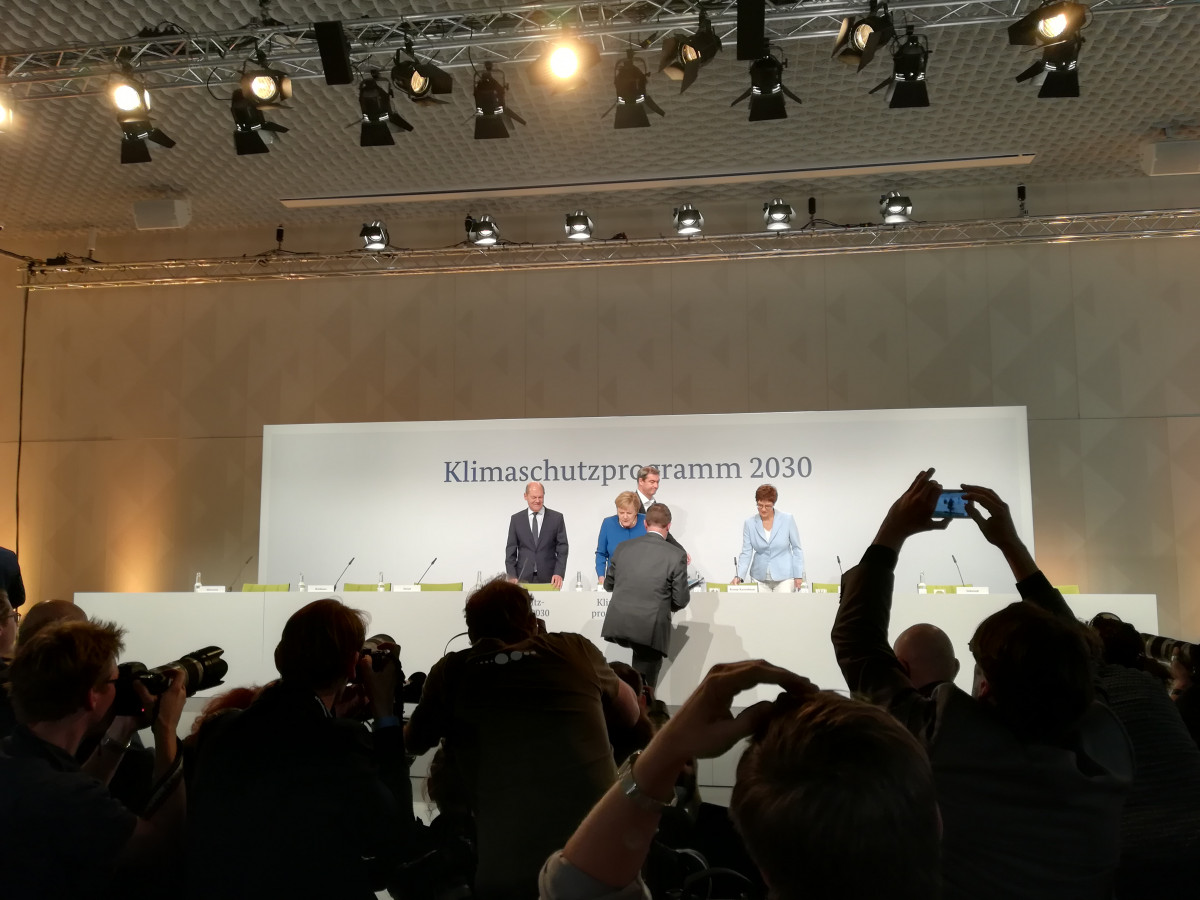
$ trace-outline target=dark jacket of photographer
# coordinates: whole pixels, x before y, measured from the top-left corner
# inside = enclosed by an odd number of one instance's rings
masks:
[[[188,895],[195,898],[373,898],[404,851],[413,820],[412,797],[401,726],[394,725],[372,732],[361,722],[332,717],[312,691],[292,689],[281,681],[268,686],[247,710],[220,718],[199,742],[193,780],[188,786],[190,840],[188,866]]]
[[[888,625],[897,553],[875,544],[843,578],[842,599],[833,629],[833,644],[849,689],[890,710],[926,747],[934,773],[943,824],[943,900],[1078,900],[1112,898],[1112,877],[1119,854],[1120,816],[1132,773],[1121,770],[1120,758],[1129,759],[1128,740],[1111,712],[1096,702],[1073,737],[1051,746],[1022,740],[984,705],[951,683],[939,685],[929,698],[921,695],[908,679],[888,643]],[[1069,607],[1040,571],[1016,584],[1023,599],[1054,615],[1073,619]]]

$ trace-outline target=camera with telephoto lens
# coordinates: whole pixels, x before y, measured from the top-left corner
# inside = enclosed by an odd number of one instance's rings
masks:
[[[396,665],[400,667],[398,656],[394,657],[391,652],[382,648],[383,644],[399,645],[391,636],[384,634],[376,634],[366,639],[361,650],[362,655],[371,658],[373,671],[381,673],[390,658],[395,658]],[[406,679],[402,668],[400,668],[396,698],[396,707],[401,707],[403,703],[419,703],[426,674],[418,671]]]
[[[228,671],[228,663],[222,658],[224,650],[214,645],[184,655],[178,660],[149,669],[141,662],[127,662],[119,665],[113,709],[116,715],[139,715],[143,710],[142,703],[134,689],[134,684],[140,682],[151,695],[158,696],[165,692],[171,684],[172,677],[170,670],[177,669],[184,673],[186,694],[189,698],[199,691],[220,685]]]
[[[1168,664],[1172,663],[1174,657],[1178,657],[1187,669],[1195,674],[1200,667],[1200,646],[1185,641],[1152,634],[1143,633],[1139,635],[1145,643],[1145,652],[1147,656],[1161,661]]]

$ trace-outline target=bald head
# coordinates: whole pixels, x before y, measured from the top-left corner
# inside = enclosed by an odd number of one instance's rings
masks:
[[[942,682],[952,682],[958,673],[960,666],[955,656],[952,642],[942,630],[931,624],[921,623],[910,627],[898,636],[893,649],[896,656],[906,670],[913,685],[918,688]]]
[[[70,601],[58,599],[52,599],[33,605],[24,616],[20,625],[18,639],[18,645],[27,643],[35,633],[49,624],[59,621],[85,620],[87,616],[83,610]]]

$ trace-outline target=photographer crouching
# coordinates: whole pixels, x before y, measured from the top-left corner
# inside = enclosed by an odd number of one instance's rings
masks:
[[[415,823],[402,726],[395,712],[397,689],[402,680],[396,645],[383,641],[364,654],[365,614],[329,597],[307,604],[288,619],[273,658],[281,679],[266,686],[247,709],[222,716],[200,731],[190,792],[187,896],[199,898],[373,898],[403,854]],[[372,728],[354,716],[365,711],[372,718]]]
[[[123,647],[122,632],[115,625],[84,620],[58,622],[41,630],[19,648],[10,670],[10,694],[19,724],[0,752],[0,884],[7,899],[155,896],[164,876],[169,878],[182,842],[186,800],[175,734],[185,699],[186,676],[179,670],[171,670],[159,696],[155,699],[140,681],[129,684],[140,707],[129,715],[111,716],[120,680],[116,661]],[[111,796],[106,787],[136,729],[151,721],[155,740],[155,791],[140,818]],[[83,740],[108,726],[104,737],[83,768],[73,758]]]

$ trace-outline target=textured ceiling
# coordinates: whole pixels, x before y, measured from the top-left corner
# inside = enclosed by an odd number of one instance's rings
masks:
[[[509,105],[529,121],[508,140],[473,141],[469,73],[458,68],[449,106],[417,107],[400,100],[396,106],[417,130],[396,136],[395,147],[359,148],[356,87],[297,80],[291,108],[267,115],[291,129],[266,155],[235,157],[227,103],[196,87],[159,92],[155,99],[156,124],[179,143],[172,151],[151,145],[153,163],[118,165],[119,128],[101,96],[20,103],[18,128],[0,136],[0,221],[11,233],[130,228],[130,201],[174,190],[191,198],[195,228],[318,222],[356,217],[355,209],[283,210],[278,200],[287,197],[370,194],[798,168],[960,156],[1035,153],[1038,159],[1027,169],[983,169],[904,176],[907,188],[943,188],[1026,180],[1030,184],[1139,176],[1139,146],[1164,122],[1196,123],[1200,106],[1195,50],[1200,46],[1200,7],[1095,16],[1080,61],[1082,98],[1039,101],[1035,90],[1012,80],[1031,61],[1028,52],[1008,45],[1001,25],[960,26],[930,31],[929,110],[887,110],[882,95],[866,92],[890,73],[885,53],[862,74],[830,59],[828,40],[794,40],[781,46],[789,61],[784,82],[804,100],[784,121],[748,123],[746,106],[729,104],[747,86],[746,63],[736,62],[732,40],[685,95],[661,74],[651,78],[650,92],[668,114],[647,128],[618,131],[602,115],[612,102],[611,59],[602,60],[584,87],[558,95],[529,84],[521,65],[508,66]],[[0,1],[0,38],[8,50],[125,37],[165,19],[194,32],[242,27],[258,15],[258,3],[234,0],[107,4],[62,0]],[[409,10],[465,9],[472,3],[280,2],[270,10],[275,18],[292,21],[396,15]],[[569,195],[488,201],[489,212],[587,205],[598,197]],[[819,191],[873,193],[891,185],[874,178],[821,179]],[[697,203],[769,193],[767,186],[726,186],[688,192]],[[669,203],[681,198],[664,190],[603,198],[625,204]],[[421,204],[421,215],[463,215],[463,204]],[[814,186],[795,181],[787,190],[794,200]]]

